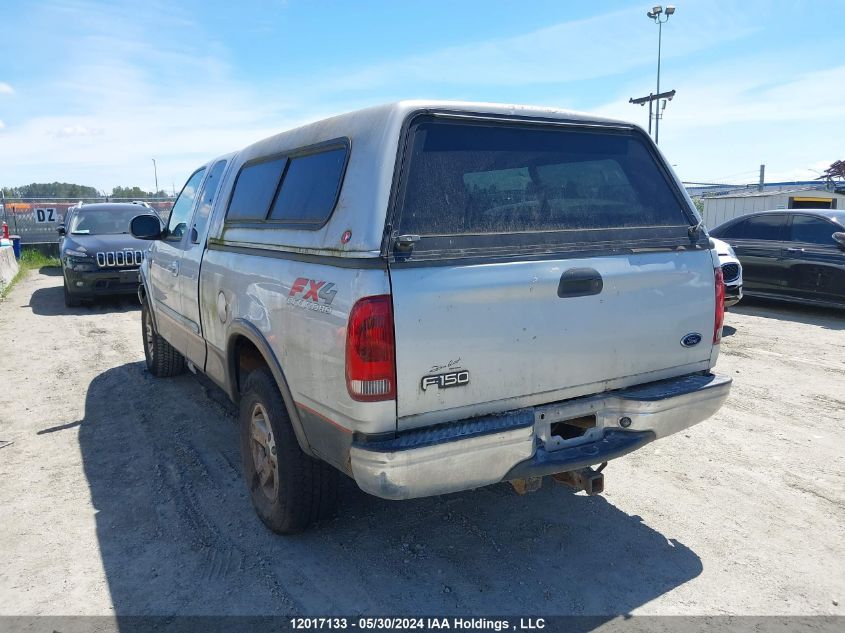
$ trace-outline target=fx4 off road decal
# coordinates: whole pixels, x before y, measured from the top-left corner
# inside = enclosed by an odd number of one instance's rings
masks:
[[[464,386],[469,383],[469,372],[466,370],[459,370],[446,373],[424,376],[421,381],[421,389],[426,392],[430,387],[435,387],[442,389],[453,387]]]
[[[337,293],[334,283],[304,278],[297,278],[292,285],[286,303],[292,306],[328,314],[332,312],[331,304]]]

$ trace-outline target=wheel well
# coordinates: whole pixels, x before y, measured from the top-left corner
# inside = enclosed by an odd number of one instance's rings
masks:
[[[234,358],[233,356],[235,375],[234,375],[237,394],[240,394],[244,379],[252,371],[259,368],[268,366],[266,361],[259,349],[250,340],[243,336],[238,336],[234,343]]]

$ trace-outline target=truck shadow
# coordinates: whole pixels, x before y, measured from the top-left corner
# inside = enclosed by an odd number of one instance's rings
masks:
[[[115,312],[123,312],[139,310],[141,305],[135,295],[112,296],[100,297],[95,300],[84,302],[81,306],[71,308],[64,306],[63,286],[40,287],[32,293],[29,303],[21,307],[32,309],[33,314],[44,316],[73,315],[88,315],[107,314]]]
[[[666,537],[601,497],[590,498],[553,485],[521,498],[507,484],[435,498],[393,503],[369,496],[344,477],[339,515],[294,538],[272,535],[254,515],[241,478],[234,408],[221,392],[189,374],[167,380],[152,379],[142,363],[129,363],[103,372],[90,383],[79,428],[80,448],[96,514],[97,537],[116,615],[443,614],[569,614],[610,616],[625,614],[698,576],[703,569],[699,556],[681,543]],[[61,433],[66,426],[45,424],[46,432]]]

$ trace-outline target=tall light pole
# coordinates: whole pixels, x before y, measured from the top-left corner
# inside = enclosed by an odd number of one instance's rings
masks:
[[[657,79],[657,87],[656,94],[660,95],[660,72],[661,58],[662,36],[662,26],[675,11],[675,7],[671,5],[667,6],[664,12],[662,5],[655,5],[651,11],[647,12],[647,16],[655,22],[659,27],[658,50]],[[659,143],[659,131],[660,109],[659,104],[655,114],[655,143]]]
[[[151,159],[154,167],[155,183],[155,189],[154,196],[157,195],[159,189],[158,187],[157,172],[157,168],[155,158]]]

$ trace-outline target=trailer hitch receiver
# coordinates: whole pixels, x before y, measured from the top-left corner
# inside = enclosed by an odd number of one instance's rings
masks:
[[[564,472],[551,475],[554,480],[559,483],[573,488],[577,491],[582,490],[591,496],[600,495],[604,490],[604,477],[602,471],[606,463],[595,470],[591,467],[587,467],[579,470]]]

